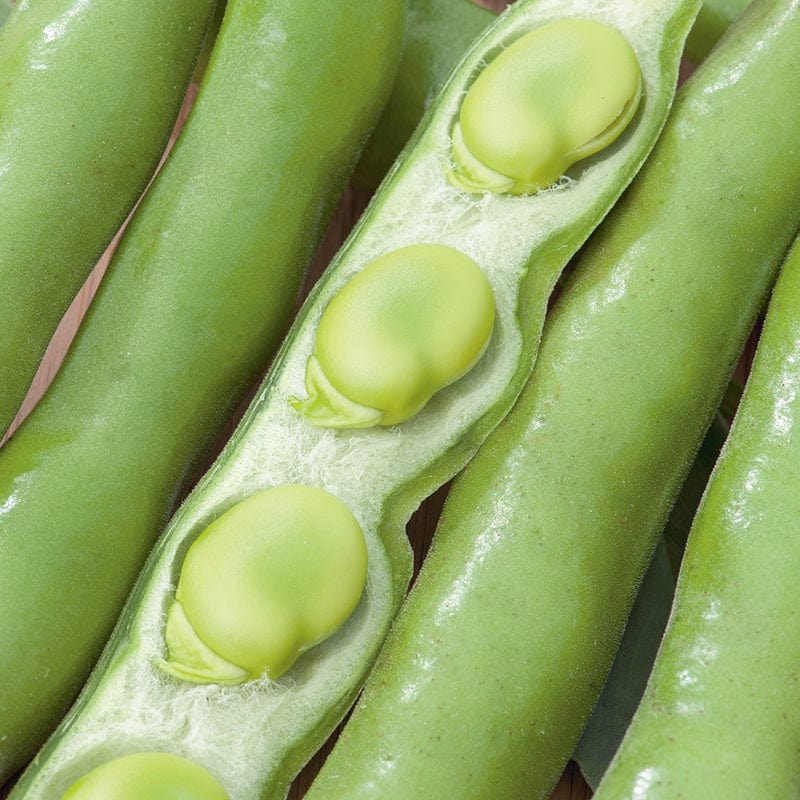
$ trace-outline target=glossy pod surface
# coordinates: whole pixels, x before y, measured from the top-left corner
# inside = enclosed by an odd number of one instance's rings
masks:
[[[649,567],[639,588],[609,675],[573,755],[586,781],[594,790],[598,786],[623,738],[642,696],[670,614],[679,567],[693,519],[730,427],[741,393],[739,383],[734,380],[729,386],[672,508],[661,539],[655,550]]]
[[[146,567],[102,662],[71,714],[15,789],[13,798],[44,799],[66,790],[82,773],[110,759],[140,749],[176,751],[218,774],[232,800],[282,798],[292,777],[340,719],[361,684],[406,589],[411,572],[411,556],[402,526],[421,499],[459,469],[513,402],[534,359],[548,298],[561,268],[621,193],[653,144],[671,102],[683,35],[691,23],[695,5],[659,0],[646,5],[623,0],[597,7],[558,0],[538,0],[517,5],[479,42],[453,76],[406,156],[393,170],[364,217],[304,307],[256,400],[222,455],[173,520]],[[369,567],[366,591],[354,613],[331,638],[304,653],[279,680],[258,679],[239,686],[200,685],[168,677],[156,666],[166,653],[164,616],[189,545],[214,521],[239,502],[268,487],[297,483],[327,490],[350,509],[365,534]],[[483,269],[496,299],[496,323],[487,356],[462,378],[436,394],[420,413],[396,427],[338,431],[311,426],[288,402],[302,392],[305,368],[323,311],[336,293],[368,264],[384,254],[418,243],[441,244],[464,253]],[[637,118],[614,148],[587,160],[568,186],[528,197],[487,195],[479,200],[450,186],[445,175],[452,128],[465,87],[488,56],[535,25],[580,11],[621,30],[637,52],[647,90]]]
[[[454,485],[428,558],[359,704],[310,794],[309,800],[393,798],[546,798],[570,755],[606,677],[634,595],[672,503],[723,392],[751,326],[800,223],[800,145],[793,132],[800,128],[800,2],[768,0],[753,8],[680,92],[667,126],[644,169],[597,233],[548,319],[536,368],[520,400]]]
[[[0,315],[0,434],[4,433],[19,408],[48,343],[68,305],[143,190],[162,153],[177,114],[215,4],[214,0],[183,0],[167,3],[156,0],[22,0],[0,32]]]
[[[800,615],[796,591],[800,560],[800,378],[800,250],[796,245],[776,285],[752,370],[734,425],[692,528],[679,579],[673,611],[646,693],[622,745],[595,797],[618,800],[703,800],[714,795],[735,800],[800,797],[800,679]]]
[[[101,651],[146,556],[187,480],[231,413],[263,371],[285,331],[305,271],[357,155],[389,91],[399,53],[403,20],[403,0],[380,0],[366,9],[348,2],[233,0],[191,116],[165,167],[133,219],[66,360],[48,394],[0,453],[0,642],[0,777],[5,777],[33,753],[68,707]],[[333,80],[342,93],[329,91]]]

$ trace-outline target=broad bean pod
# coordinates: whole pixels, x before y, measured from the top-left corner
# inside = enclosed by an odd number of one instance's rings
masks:
[[[716,413],[667,521],[662,539],[657,546],[627,621],[623,636],[607,679],[572,757],[579,766],[582,774],[593,790],[597,788],[624,736],[643,694],[669,617],[675,590],[675,583],[691,525],[702,496],[727,435],[741,392],[735,380],[727,390],[725,399]]]
[[[49,341],[67,307],[145,187],[163,151],[179,109],[215,5],[215,0],[183,0],[176,2],[113,0],[22,0],[0,32],[0,299],[0,434],[6,431],[20,406]]]
[[[761,0],[751,8],[681,90],[663,134],[643,170],[595,236],[548,319],[536,368],[521,398],[453,486],[428,557],[354,713],[309,794],[309,800],[379,798],[546,798],[572,751],[606,677],[638,585],[682,481],[716,409],[750,329],[800,223],[800,146],[794,133],[800,126],[800,4],[795,0]],[[745,756],[752,743],[748,736],[740,742]]]
[[[362,186],[374,188],[409,137],[448,72],[468,43],[494,20],[495,13],[471,1],[411,0],[403,54],[393,93],[359,163],[355,176]],[[645,577],[611,673],[573,756],[592,787],[596,788],[624,734],[643,691],[669,613],[674,585],[668,578],[669,562],[679,557],[671,540],[666,547],[659,547]],[[685,52],[696,64],[706,57],[730,24],[748,4],[750,0],[705,0],[686,42]],[[681,542],[686,540],[692,517],[699,497],[689,499],[691,508],[673,509],[674,524],[681,527]],[[724,423],[714,434],[704,459],[715,459],[728,428]],[[704,463],[698,470],[698,479],[705,485],[713,460],[708,467]]]
[[[144,750],[161,750],[188,757],[219,777],[231,799],[283,797],[289,781],[342,716],[359,687],[406,590],[411,572],[411,555],[402,527],[419,500],[459,469],[513,402],[534,359],[549,294],[560,270],[620,194],[654,142],[670,105],[682,41],[696,12],[696,4],[655,0],[644,4],[617,0],[598,9],[594,3],[537,0],[516,6],[476,44],[454,74],[405,157],[394,170],[300,314],[265,383],[230,444],[176,516],[150,558],[102,661],[72,712],[15,789],[12,798],[55,798],[86,772],[111,758]],[[325,489],[345,503],[357,519],[366,539],[369,565],[366,591],[357,609],[333,637],[305,652],[279,680],[250,681],[241,686],[195,685],[165,675],[157,666],[167,655],[164,620],[187,548],[216,518],[263,488],[299,483]],[[306,364],[313,351],[317,324],[332,297],[373,260],[400,247],[420,243],[445,245],[459,250],[479,264],[492,286],[496,304],[495,332],[484,358],[463,378],[435,395],[421,412],[397,427],[337,431],[312,426],[289,405],[289,397],[302,395]],[[452,144],[450,135],[463,95],[482,63],[534,26],[577,13],[616,27],[628,38],[639,59],[646,91],[636,121],[612,148],[577,166],[568,183],[531,196],[472,195],[454,188],[446,179]]]
[[[596,789],[622,740],[641,698],[666,625],[673,599],[675,582],[691,525],[702,495],[727,434],[742,390],[735,380],[730,385],[671,512],[664,531],[665,546],[657,545],[649,569],[645,574],[609,675],[573,756],[588,784]],[[684,52],[697,64],[703,60],[748,2],[743,2],[736,8],[726,5],[726,1],[706,0],[687,40]]]
[[[796,595],[796,578],[799,568],[797,490],[800,477],[800,318],[800,244],[796,244],[783,269],[772,297],[753,367],[734,424],[691,530],[668,627],[642,701],[622,745],[595,796],[601,798],[649,800],[672,798],[792,798],[800,796],[800,684],[796,678],[800,659],[800,623]]]
[[[247,391],[255,384],[284,334],[301,282],[334,205],[390,89],[402,41],[403,0],[380,0],[364,8],[345,1],[232,0],[192,113],[172,153],[129,226],[59,374],[43,400],[0,453],[0,641],[0,779],[5,779],[36,751],[72,702],[100,653],[147,554],[202,457]]]

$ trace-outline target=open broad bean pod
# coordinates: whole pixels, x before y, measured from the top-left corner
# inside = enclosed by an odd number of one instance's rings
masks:
[[[172,521],[148,563],[109,646],[78,703],[12,793],[13,800],[60,797],[89,771],[122,756],[157,750],[190,759],[216,776],[231,800],[282,798],[289,781],[341,718],[361,684],[406,591],[411,572],[411,555],[402,526],[422,498],[459,470],[514,402],[534,362],[549,294],[562,269],[623,191],[655,142],[672,99],[683,42],[698,8],[694,0],[616,0],[598,5],[591,1],[532,0],[517,5],[479,40],[453,74],[413,141],[303,309],[263,386],[227,448]],[[289,485],[327,492],[350,511],[364,538],[368,568],[365,588],[352,615],[319,626],[318,587],[296,571],[293,591],[281,591],[276,619],[286,618],[273,642],[290,644],[298,659],[255,662],[250,642],[220,655],[209,615],[186,593],[203,589],[203,580],[188,582],[184,568],[212,538],[209,532],[259,495]],[[619,92],[594,96],[577,63],[566,60],[568,72],[547,71],[544,83],[530,87],[537,102],[561,84],[571,100],[552,116],[545,106],[528,108],[522,91],[508,113],[510,138],[498,127],[485,138],[462,113],[462,99],[487,74],[502,88],[514,77],[513,58],[542,43],[555,52],[550,34],[566,26],[590,58],[613,49],[619,77],[604,76]],[[362,382],[369,384],[368,355],[357,363],[324,355],[337,349],[338,324],[323,325],[338,299],[352,291],[358,303],[374,303],[367,278],[380,262],[406,267],[409,253],[431,267],[396,283],[401,310],[413,296],[421,307],[420,318],[369,313],[360,335],[365,345],[378,346],[372,372],[388,379],[369,397],[360,393]],[[483,310],[466,333],[433,328],[437,308],[449,310],[448,267],[466,270]],[[382,406],[395,376],[385,354],[392,350],[422,389],[404,401],[401,414]],[[565,174],[544,170],[527,150],[531,119],[553,140],[548,164],[564,164]],[[322,386],[326,406],[359,426],[332,427],[312,417],[302,403]],[[466,163],[452,134],[457,123],[479,136],[463,136],[471,156]],[[207,586],[225,607],[235,585]],[[494,179],[498,174],[514,180],[515,197]],[[489,89],[476,100],[491,107],[498,95]],[[563,158],[577,147],[585,157],[572,164]],[[449,179],[460,166],[472,185]],[[515,114],[527,127],[515,137]],[[258,595],[253,602],[273,603],[275,596]],[[188,669],[199,681],[175,677]],[[249,579],[233,568],[232,582]],[[355,577],[339,594],[355,591]]]

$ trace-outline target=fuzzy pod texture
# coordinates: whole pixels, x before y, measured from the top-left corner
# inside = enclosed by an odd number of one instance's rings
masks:
[[[745,800],[752,798],[792,798],[800,796],[800,770],[796,756],[800,747],[800,613],[797,606],[796,577],[800,568],[798,486],[800,476],[800,245],[796,245],[784,266],[771,301],[752,370],[736,419],[691,531],[681,571],[671,618],[643,699],[621,747],[597,793],[596,798],[656,800],[699,800],[713,796]]]
[[[569,757],[605,680],[637,588],[676,495],[724,391],[745,340],[800,223],[800,145],[794,133],[800,125],[800,3],[796,0],[763,0],[752,7],[681,91],[663,134],[643,170],[595,236],[548,319],[536,368],[518,403],[454,484],[427,560],[356,709],[310,793],[309,800],[380,798],[546,798]],[[745,756],[752,739],[740,741]]]
[[[413,562],[403,526],[422,498],[459,470],[512,404],[534,360],[549,296],[561,269],[617,199],[652,147],[672,100],[681,43],[697,8],[693,2],[617,0],[598,5],[551,0],[535,0],[517,5],[477,43],[445,87],[436,108],[301,311],[259,394],[226,449],[174,518],[150,558],[98,668],[75,707],[14,790],[14,800],[55,797],[88,770],[112,758],[142,750],[160,750],[189,758],[221,777],[231,800],[283,798],[290,780],[339,721],[358,690],[408,586]],[[192,685],[162,674],[156,663],[165,656],[164,618],[186,548],[211,522],[241,500],[269,487],[295,483],[327,489],[349,507],[365,534],[369,565],[366,590],[355,612],[333,637],[303,654],[280,679],[250,681],[239,686]],[[420,414],[398,427],[337,431],[310,426],[288,403],[302,392],[305,368],[323,310],[344,284],[378,256],[413,243],[443,244],[460,250],[483,268],[496,298],[496,328],[484,358],[470,373],[435,396]],[[466,86],[490,56],[534,26],[576,11],[619,28],[631,40],[640,62],[647,91],[636,119],[614,147],[587,160],[556,186],[529,197],[477,196],[458,191],[446,179],[451,149],[450,133]]]
[[[149,550],[202,457],[236,407],[265,369],[288,325],[299,287],[334,205],[389,91],[399,56],[404,14],[403,0],[380,0],[366,8],[342,1],[232,0],[194,108],[172,153],[127,230],[65,362],[46,396],[0,453],[0,675],[0,775],[3,779],[29,759],[65,712],[96,661]]]
[[[182,0],[178,2],[107,0],[20,0],[0,33],[0,313],[0,433],[5,431],[18,411],[52,335],[72,299],[133,206],[158,164],[179,109],[215,4],[214,0]]]

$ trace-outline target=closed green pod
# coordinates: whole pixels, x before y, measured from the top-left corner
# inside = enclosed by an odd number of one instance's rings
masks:
[[[586,248],[548,318],[536,367],[516,405],[453,484],[429,553],[356,709],[308,795],[309,800],[404,800],[409,797],[548,799],[592,711],[613,659],[635,594],[674,501],[800,222],[800,151],[793,133],[800,125],[800,17],[797,0],[768,0],[754,4],[679,92],[670,118],[648,162]],[[749,637],[734,638],[735,618],[700,621],[711,597],[698,586],[692,613],[697,623],[680,637],[689,646],[671,651],[663,689],[648,702],[644,735],[601,796],[604,800],[793,797],[797,786],[794,660],[796,634],[786,632],[786,656],[774,654],[784,636],[776,619],[765,629],[738,599],[750,574],[745,557],[729,583],[715,574],[712,589],[725,591],[737,616],[749,625]],[[703,720],[704,675],[712,676],[734,724],[717,732]],[[717,659],[702,649],[702,635],[726,625],[732,668],[715,673]],[[792,571],[774,551],[764,559],[787,586],[778,617],[794,627]],[[780,670],[779,695],[746,705],[737,694]],[[796,373],[776,370],[773,389],[788,388],[769,416],[775,423],[789,410]],[[760,497],[755,481],[751,522],[772,506],[778,521],[796,515],[796,502],[779,511],[772,493]],[[687,725],[692,776],[681,777],[681,718]],[[753,603],[766,603],[772,590],[767,567],[759,578]],[[716,793],[718,766],[740,777]],[[734,653],[748,638],[764,642],[758,652]],[[711,536],[703,553],[722,554]],[[688,795],[684,787],[695,781],[704,788]],[[738,528],[730,535],[748,540],[749,530]],[[738,514],[733,496],[726,507]]]
[[[615,798],[703,800],[714,795],[727,798],[793,798],[800,795],[800,768],[796,759],[800,741],[800,686],[796,678],[800,654],[800,615],[797,604],[796,577],[800,569],[800,519],[797,490],[800,474],[800,246],[795,245],[775,286],[752,370],[733,427],[692,527],[679,578],[672,614],[642,702],[619,750],[596,794],[597,800]]]
[[[212,0],[183,0],[167,3],[150,0],[43,0],[19,3],[0,33],[0,304],[0,434],[6,430],[19,409],[46,348],[64,312],[142,192],[159,161],[176,118],[216,2]]]

